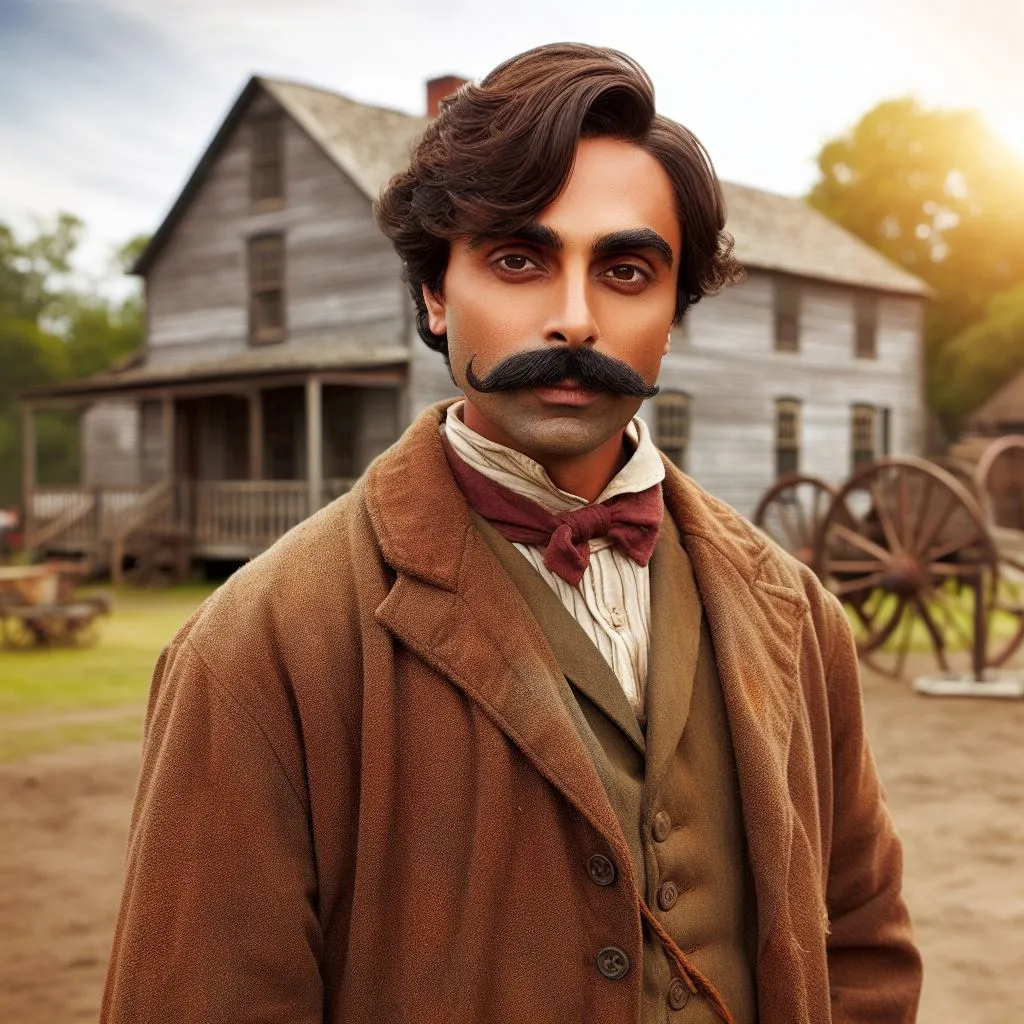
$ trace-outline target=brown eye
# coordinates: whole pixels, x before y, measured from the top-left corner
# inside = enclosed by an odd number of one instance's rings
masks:
[[[613,279],[624,283],[633,284],[638,284],[647,279],[646,276],[640,268],[634,265],[625,264],[623,265],[617,265],[609,269],[606,273]]]
[[[530,262],[527,257],[520,255],[508,255],[501,258],[498,262],[504,269],[515,271],[521,271],[526,269]]]

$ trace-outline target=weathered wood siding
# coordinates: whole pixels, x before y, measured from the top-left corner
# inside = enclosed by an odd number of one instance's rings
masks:
[[[244,352],[248,347],[247,239],[263,233],[283,232],[285,238],[286,346],[320,344],[331,346],[366,343],[400,344],[403,333],[403,294],[397,257],[373,221],[370,201],[290,118],[285,117],[283,131],[285,195],[280,208],[256,212],[250,199],[251,119],[275,103],[266,94],[256,99],[208,171],[149,272],[146,287],[149,316],[148,359],[152,365],[207,361]]]
[[[775,477],[775,401],[786,397],[802,402],[801,470],[840,484],[850,475],[853,403],[862,403],[891,409],[890,451],[894,454],[922,452],[924,415],[921,393],[920,340],[921,300],[889,295],[880,297],[877,359],[861,359],[854,356],[854,290],[813,282],[801,282],[802,300],[799,352],[775,352],[772,275],[751,270],[747,281],[691,308],[684,328],[674,331],[672,349],[664,361],[659,382],[663,390],[681,391],[690,396],[689,473],[703,486],[748,516]],[[646,402],[643,415],[654,426],[653,404]]]
[[[85,486],[103,486],[108,487],[135,486],[142,482],[140,454],[140,417],[138,405],[134,402],[112,400],[95,403],[83,411],[79,424],[81,451],[81,483]]]

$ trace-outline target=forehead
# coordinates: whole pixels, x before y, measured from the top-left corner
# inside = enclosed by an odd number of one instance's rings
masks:
[[[656,158],[638,145],[620,140],[602,138],[580,140],[572,169],[563,191],[537,217],[538,222],[556,231],[567,243],[588,241],[613,232],[638,228],[649,228],[661,235],[678,255],[681,243],[677,206],[670,177]]]

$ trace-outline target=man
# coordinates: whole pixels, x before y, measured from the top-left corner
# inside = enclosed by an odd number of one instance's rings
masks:
[[[466,400],[427,410],[346,496],[309,520],[236,575],[194,615],[163,654],[154,679],[124,897],[104,1004],[104,1021],[473,1022],[912,1022],[921,972],[900,890],[901,856],[864,736],[855,651],[841,609],[812,576],[658,456],[637,409],[653,392],[672,326],[699,297],[737,278],[718,184],[701,146],[685,129],[654,114],[652,84],[636,63],[613,51],[563,44],[521,54],[451,99],[378,203],[377,219],[402,258],[425,342],[443,353]]]

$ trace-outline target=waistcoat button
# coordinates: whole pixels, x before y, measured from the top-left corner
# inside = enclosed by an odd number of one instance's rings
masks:
[[[664,811],[659,811],[654,817],[652,825],[652,832],[654,840],[660,843],[665,841],[668,837],[672,828],[672,824],[670,816]]]
[[[670,1008],[677,1011],[683,1009],[688,1003],[690,994],[688,989],[679,977],[672,979],[667,994],[667,1001]]]
[[[595,854],[588,859],[587,870],[592,881],[601,886],[611,885],[616,879],[616,870],[614,864],[606,857],[600,854]]]
[[[620,980],[629,972],[630,963],[627,955],[621,948],[610,946],[603,949],[597,954],[596,962],[599,972],[606,978],[610,980]]]
[[[664,911],[669,911],[674,907],[678,899],[679,893],[677,885],[672,881],[667,881],[659,887],[657,898],[659,907]]]

